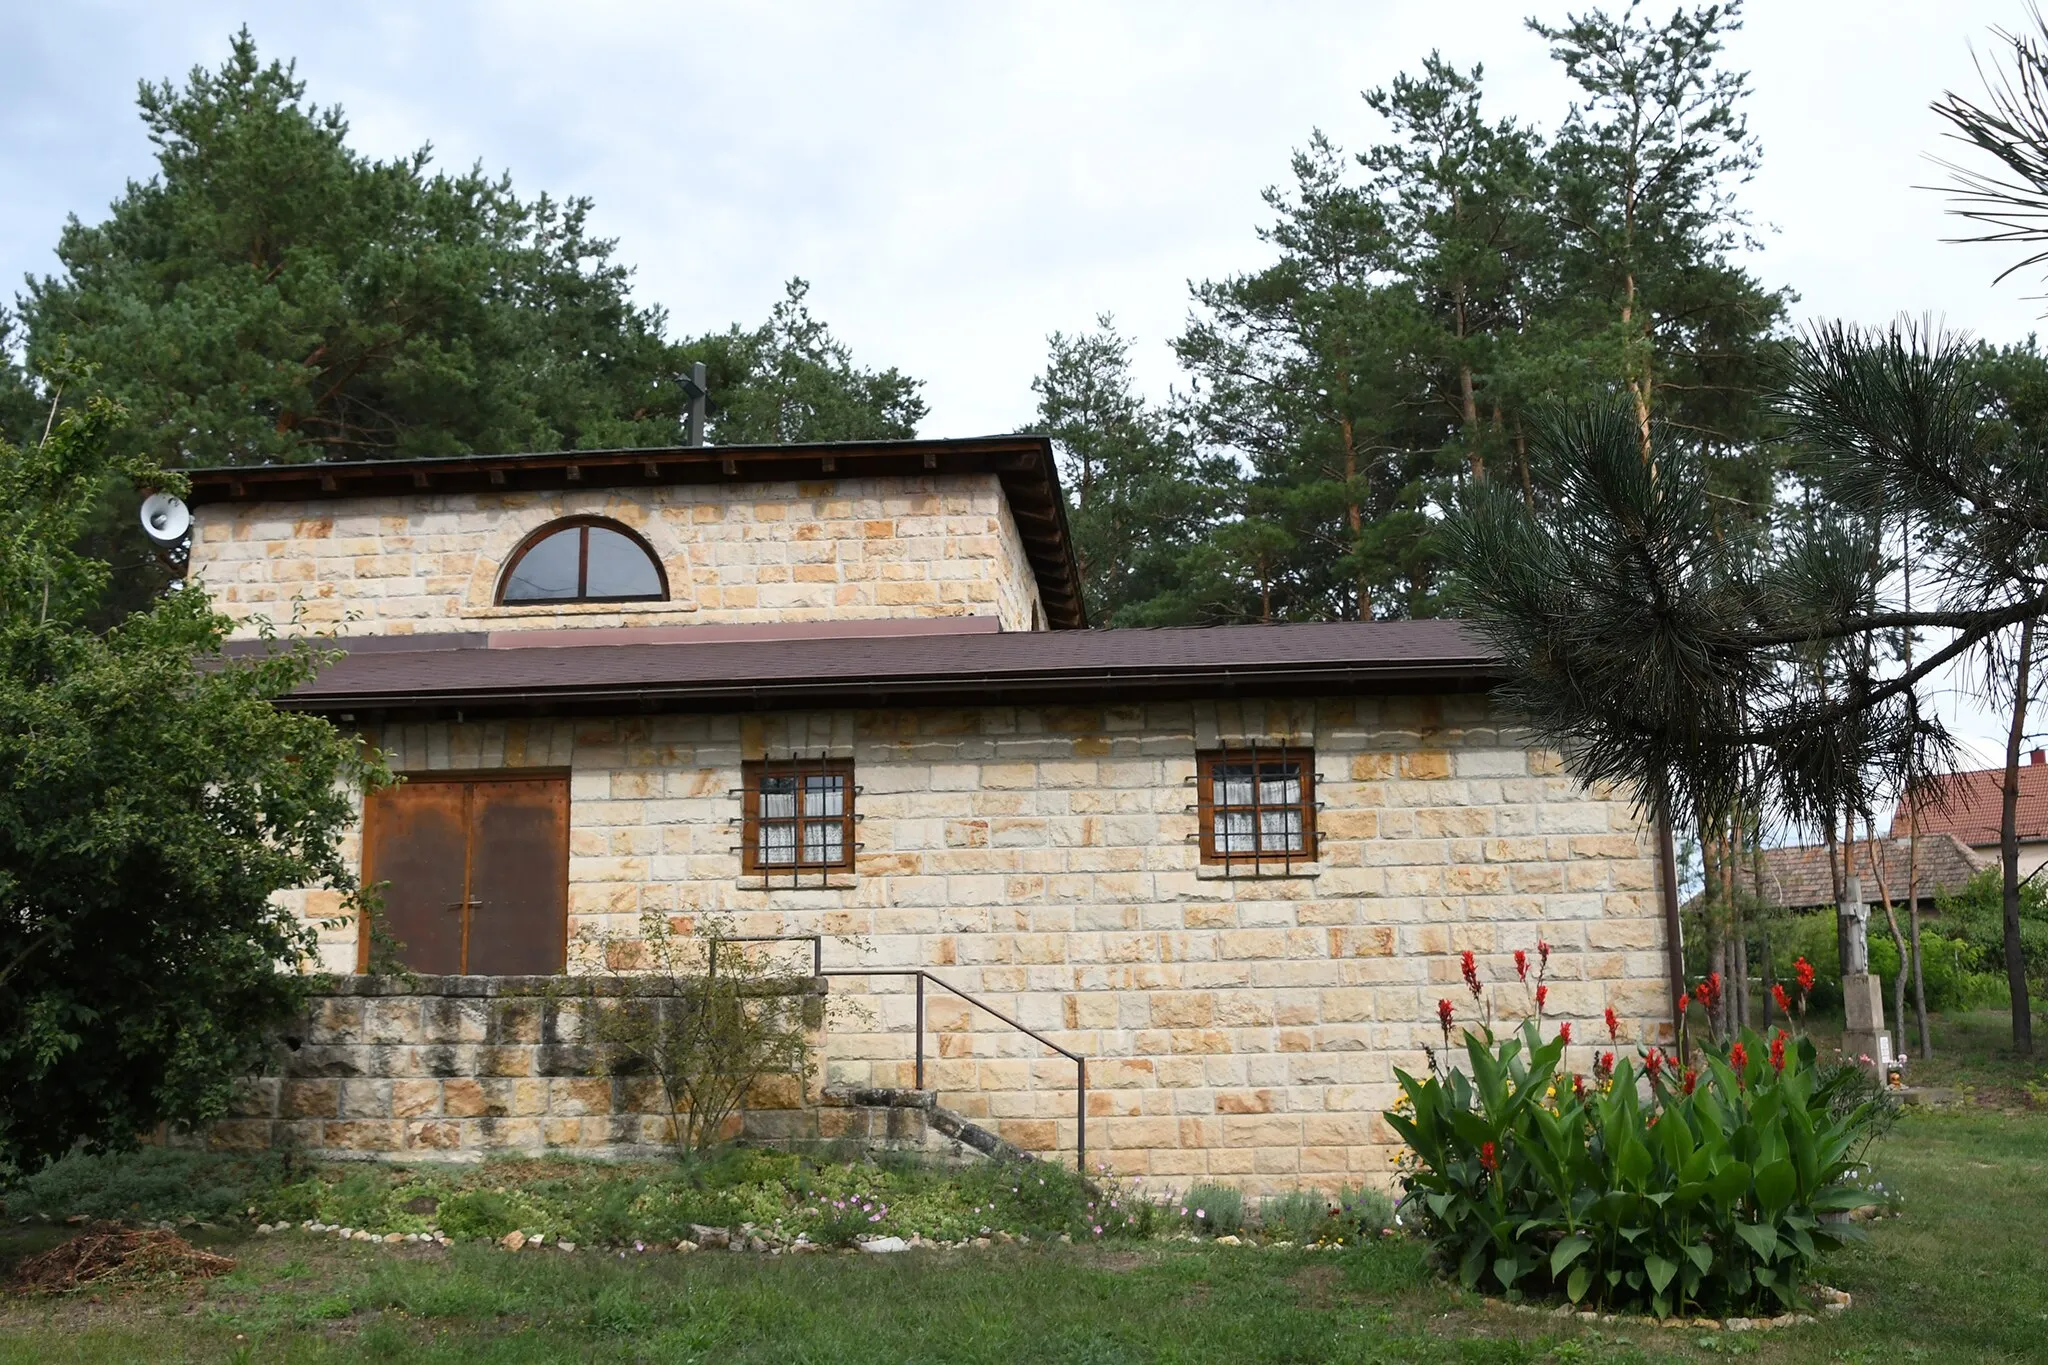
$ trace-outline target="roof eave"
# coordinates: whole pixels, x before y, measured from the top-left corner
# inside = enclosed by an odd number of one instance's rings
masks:
[[[1100,669],[964,676],[955,674],[891,677],[782,679],[775,682],[591,684],[539,687],[300,693],[280,702],[291,709],[332,716],[365,714],[425,718],[461,713],[465,716],[771,710],[821,706],[863,708],[970,704],[995,705],[1138,699],[1161,700],[1207,696],[1384,694],[1424,689],[1440,692],[1481,692],[1503,680],[1499,672],[1460,661],[1453,664],[1405,662],[1398,665],[1233,666],[1186,669]]]
[[[561,451],[398,460],[332,462],[208,468],[188,471],[192,504],[313,500],[429,493],[480,493],[800,480],[823,481],[851,477],[992,474],[999,479],[1036,579],[1048,624],[1061,629],[1086,628],[1088,622],[1064,499],[1050,439],[1033,433],[970,438]]]

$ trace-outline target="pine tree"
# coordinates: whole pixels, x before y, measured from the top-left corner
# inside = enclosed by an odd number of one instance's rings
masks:
[[[1416,323],[1413,291],[1386,281],[1395,258],[1386,212],[1366,189],[1347,182],[1339,150],[1318,132],[1294,159],[1295,190],[1268,189],[1265,198],[1278,220],[1258,235],[1278,249],[1279,259],[1265,270],[1194,286],[1198,314],[1174,348],[1196,382],[1188,409],[1200,436],[1242,457],[1248,467],[1240,518],[1220,529],[1212,543],[1221,569],[1237,583],[1234,613],[1242,619],[1271,621],[1431,614],[1437,589],[1428,542],[1428,486],[1435,442],[1416,438],[1416,420],[1427,399],[1402,345]]]
[[[1100,627],[1199,623],[1229,609],[1230,584],[1220,578],[1203,545],[1231,500],[1238,473],[1228,458],[1199,455],[1187,433],[1136,393],[1130,370],[1130,343],[1105,313],[1093,332],[1051,334],[1046,368],[1031,384],[1039,399],[1035,428],[1053,437],[1069,502],[1070,525],[1092,622]]]
[[[1398,75],[1387,89],[1366,92],[1366,101],[1389,125],[1394,138],[1358,158],[1372,174],[1371,190],[1384,209],[1394,269],[1416,295],[1417,329],[1409,343],[1430,399],[1426,420],[1443,425],[1445,448],[1476,478],[1484,478],[1490,457],[1513,452],[1525,395],[1518,381],[1526,319],[1552,241],[1542,212],[1543,174],[1538,135],[1512,120],[1488,121],[1481,112],[1482,68],[1462,73],[1432,52],[1418,76]]]
[[[21,308],[31,370],[41,370],[66,347],[128,415],[118,445],[169,467],[668,443],[677,440],[683,403],[661,310],[636,308],[610,242],[588,234],[588,200],[521,199],[502,176],[430,173],[430,149],[380,163],[350,150],[342,111],[309,103],[292,66],[263,61],[245,28],[219,71],[194,70],[183,87],[144,84],[138,100],[159,164],[151,180],[130,184],[99,225],[70,220],[57,246],[63,273],[32,282]]]
[[[1535,326],[1551,340],[1534,348],[1551,356],[1553,397],[1582,400],[1619,387],[1634,405],[1645,451],[1652,417],[1668,422],[1675,439],[1704,457],[1717,496],[1761,508],[1770,501],[1773,466],[1760,447],[1768,431],[1767,366],[1776,354],[1789,291],[1766,288],[1731,258],[1751,243],[1748,219],[1734,196],[1761,161],[1742,112],[1748,77],[1719,63],[1724,38],[1740,27],[1740,0],[1681,9],[1661,23],[1643,16],[1641,0],[1631,0],[1617,17],[1596,9],[1555,26],[1528,21],[1582,92],[1550,144],[1545,166],[1555,188],[1550,204],[1558,251],[1553,289]]]
[[[708,440],[725,445],[842,440],[908,439],[928,410],[919,392],[922,384],[893,367],[879,371],[857,367],[850,353],[807,308],[808,281],[792,277],[766,323],[751,331],[737,327],[690,342],[681,349],[684,360],[706,363],[708,386]]]

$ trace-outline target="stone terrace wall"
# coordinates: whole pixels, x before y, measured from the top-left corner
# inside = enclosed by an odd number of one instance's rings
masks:
[[[709,913],[730,917],[738,933],[851,935],[827,946],[827,967],[926,967],[1090,1059],[1090,1152],[1154,1181],[1227,1180],[1258,1190],[1384,1178],[1395,1138],[1378,1116],[1395,1099],[1394,1068],[1422,1069],[1440,997],[1470,1018],[1456,955],[1472,950],[1487,981],[1512,982],[1512,950],[1553,943],[1550,1015],[1578,1020],[1581,1038],[1612,1004],[1629,1039],[1662,1037],[1668,1010],[1653,838],[1626,802],[1582,788],[1476,696],[1165,703],[1091,708],[999,707],[392,726],[370,734],[402,771],[567,765],[571,772],[570,931],[631,932],[646,911],[688,928]],[[1314,747],[1318,777],[1320,860],[1287,876],[1224,876],[1198,862],[1191,786],[1197,750],[1254,740]],[[862,845],[853,874],[798,888],[741,877],[736,851],[741,761],[796,750],[854,759]],[[1028,1150],[1072,1153],[1072,1066],[983,1015],[933,994],[927,1055],[940,1102]],[[899,983],[834,979],[826,1080],[836,1086],[909,1088],[911,997]],[[345,971],[353,940],[330,934],[324,952]],[[1505,1019],[1527,1006],[1515,988],[1491,996]],[[1570,1065],[1589,1071],[1590,1049],[1575,1047]]]
[[[592,1155],[642,1155],[665,1149],[673,1130],[656,1082],[646,1077],[608,1077],[583,1031],[584,1011],[607,1007],[614,985],[608,978],[504,977],[357,977],[341,977],[284,1036],[271,1074],[246,1083],[232,1114],[209,1128],[205,1140],[217,1149],[252,1150],[288,1146],[320,1156],[475,1158],[490,1152],[566,1151]],[[776,1138],[815,1133],[797,1077],[773,1078],[750,1098],[749,1135]],[[806,983],[822,997],[823,979]]]
[[[632,625],[757,624],[910,617],[996,616],[1007,631],[1032,629],[1038,589],[998,480],[991,475],[450,495],[419,495],[200,507],[189,573],[212,593],[214,608],[236,620],[240,638],[256,635],[255,617],[340,628],[354,635]],[[643,534],[664,564],[672,600],[657,603],[494,605],[505,561],[531,531],[568,514],[609,516]]]

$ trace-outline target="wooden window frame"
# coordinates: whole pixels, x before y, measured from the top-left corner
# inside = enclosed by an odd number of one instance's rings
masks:
[[[660,557],[643,536],[624,524],[602,516],[578,515],[552,520],[524,537],[508,558],[499,578],[493,604],[518,608],[555,606],[586,603],[616,603],[670,601],[669,583]],[[605,529],[625,537],[642,551],[655,570],[658,586],[657,593],[619,596],[593,596],[582,591],[588,583],[588,531],[593,528]],[[579,592],[575,596],[527,599],[509,602],[506,595],[517,568],[529,552],[541,543],[562,532],[573,529],[580,531],[577,575]]]
[[[796,757],[788,759],[750,761],[742,763],[742,868],[746,875],[774,879],[787,878],[794,882],[814,875],[824,880],[834,873],[850,873],[855,866],[857,821],[855,807],[859,790],[854,781],[854,762],[850,759]],[[842,811],[836,816],[807,816],[802,813],[801,784],[798,788],[797,813],[788,820],[763,821],[760,811],[763,782],[766,778],[798,777],[833,776],[842,779]],[[804,828],[809,825],[828,825],[836,822],[841,826],[840,856],[830,862],[804,860]],[[795,855],[790,862],[764,862],[760,856],[763,823],[794,826]]]
[[[1297,866],[1316,862],[1317,846],[1314,749],[1297,745],[1252,745],[1197,753],[1196,775],[1198,831],[1201,864],[1261,872],[1292,872]],[[1218,848],[1216,824],[1219,812],[1250,811],[1256,844],[1262,813],[1270,810],[1295,810],[1300,815],[1302,837],[1300,850],[1269,851],[1257,846],[1249,852],[1226,852]],[[1257,764],[1295,762],[1300,774],[1299,800],[1279,805],[1264,805],[1258,798]],[[1226,764],[1253,764],[1252,804],[1219,805],[1215,800],[1215,769]]]

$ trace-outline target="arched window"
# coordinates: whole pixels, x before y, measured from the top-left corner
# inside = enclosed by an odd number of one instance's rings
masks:
[[[578,517],[551,522],[530,535],[513,554],[499,586],[498,601],[505,604],[666,600],[668,593],[665,576],[656,556],[644,540],[626,527],[604,519]]]

